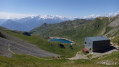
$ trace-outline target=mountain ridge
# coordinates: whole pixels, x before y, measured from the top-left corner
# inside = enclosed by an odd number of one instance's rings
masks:
[[[49,17],[45,16],[44,17],[42,16],[36,16],[32,17],[27,17],[19,19],[11,19],[5,20],[5,18],[3,22],[3,19],[1,19],[0,24],[0,26],[7,28],[11,30],[25,31],[29,31],[36,27],[40,26],[44,23],[53,24],[54,23],[58,23],[66,20],[70,20],[68,18],[57,16],[47,16]]]
[[[47,39],[47,38],[55,36],[57,37],[61,37],[70,39],[74,41],[79,44],[83,44],[83,41],[85,37],[92,36],[99,36],[104,35],[111,30],[109,29],[110,27],[108,26],[111,22],[115,20],[115,18],[114,20],[115,16],[113,17],[98,17],[92,20],[88,19],[78,19],[70,21],[65,21],[60,23],[52,24],[44,24],[41,26],[36,28],[31,31],[32,35],[38,35],[43,37]]]

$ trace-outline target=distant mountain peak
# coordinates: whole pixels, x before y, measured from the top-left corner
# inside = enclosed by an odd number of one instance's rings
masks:
[[[59,19],[57,18],[61,19],[65,19],[66,17],[61,16],[57,15],[39,15],[39,17],[38,15],[39,19]],[[67,19],[68,19],[69,18],[67,18]]]
[[[4,21],[0,19],[0,26],[2,26],[11,30],[25,31],[29,31],[37,27],[42,25],[44,23],[52,24],[55,23],[59,23],[70,19],[60,16],[56,15],[58,16],[47,15],[43,15],[45,16],[41,15],[43,16],[39,15],[37,16],[30,16],[19,19],[4,19],[7,21]]]

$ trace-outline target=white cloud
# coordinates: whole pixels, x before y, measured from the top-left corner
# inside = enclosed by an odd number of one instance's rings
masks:
[[[117,15],[118,13],[119,15],[119,11],[115,12],[111,12],[103,15],[91,14],[92,15],[81,17],[85,19],[86,18],[94,18],[102,16],[107,17],[112,17]]]
[[[0,12],[0,19],[18,19],[26,17],[30,17],[33,18],[35,16],[39,16],[39,18],[45,18],[43,19],[51,18],[49,19],[56,18],[57,17],[62,19],[65,18],[67,18],[62,16],[56,15],[35,15],[23,14],[14,13],[4,12]]]
[[[84,16],[83,18],[85,19],[86,18],[95,18],[101,16],[101,15],[92,14],[88,16]]]
[[[13,19],[17,18],[17,19],[26,17],[31,16],[36,16],[34,15],[22,14],[12,13],[4,12],[0,12],[0,19]]]
[[[89,18],[95,18],[100,16],[104,16],[109,17],[114,16],[118,14],[119,14],[119,11],[115,12],[113,12],[102,15],[98,14],[99,15],[95,14],[92,14],[88,16],[80,17],[74,17],[68,16],[70,17],[65,17],[57,15],[41,15],[38,17],[43,18],[45,19],[46,18],[51,18],[58,17],[63,19],[64,18],[72,19],[77,18],[84,18],[82,19]],[[26,17],[33,17],[38,15],[28,14],[22,14],[14,13],[4,12],[0,12],[0,19],[18,19]]]
[[[65,17],[57,15],[40,15],[40,18],[45,18],[43,19],[52,18],[50,19],[55,18],[57,17],[62,19],[65,18]]]
[[[119,14],[119,11],[115,12],[108,13],[106,16],[108,17],[115,16],[118,14]]]

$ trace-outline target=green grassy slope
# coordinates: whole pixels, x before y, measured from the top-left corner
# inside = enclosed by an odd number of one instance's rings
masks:
[[[119,36],[115,36],[111,41],[119,46]]]
[[[97,18],[93,20],[86,20],[80,19],[72,21],[68,21],[55,24],[45,24],[40,27],[37,28],[31,31],[32,34],[35,35],[39,35],[47,39],[49,37],[55,36],[60,37],[67,38],[72,40],[78,44],[83,44],[84,42],[84,38],[90,36],[104,35],[102,34],[106,32],[104,31],[103,31],[106,27],[108,23],[108,18],[104,17],[105,18]]]
[[[3,31],[9,34],[24,40],[32,44],[36,45],[40,48],[50,52],[58,54],[65,57],[71,57],[75,55],[78,50],[80,50],[80,48],[76,45],[72,45],[72,46],[68,44],[61,44],[60,42],[53,42],[47,41],[47,40],[42,38],[39,36],[28,36],[23,34],[23,32],[15,31],[5,30]],[[64,47],[65,48],[60,47],[60,45],[63,45]]]
[[[83,59],[77,60],[71,60],[73,61],[65,59],[60,59],[46,58],[35,57],[27,55],[13,55],[13,57],[11,58],[0,56],[0,66],[3,67],[96,67],[94,66],[99,67],[118,67],[119,65],[119,61],[118,56],[119,58],[119,52],[115,52],[109,55],[105,55],[104,57],[97,58],[90,60],[81,60]],[[110,62],[114,62],[117,64],[115,65],[106,65],[98,63],[100,62],[108,62],[106,61]]]

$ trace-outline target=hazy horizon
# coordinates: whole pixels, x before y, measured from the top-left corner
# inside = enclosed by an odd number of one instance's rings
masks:
[[[114,15],[115,15],[119,13],[118,1],[119,2],[118,0],[74,0],[76,1],[72,0],[34,0],[36,1],[32,0],[0,0],[0,16],[1,16],[0,18],[11,18],[9,17],[13,18],[17,17],[18,18],[30,16],[42,15],[40,16],[48,15],[59,16],[73,18],[75,17],[76,18],[93,17],[97,16]]]

